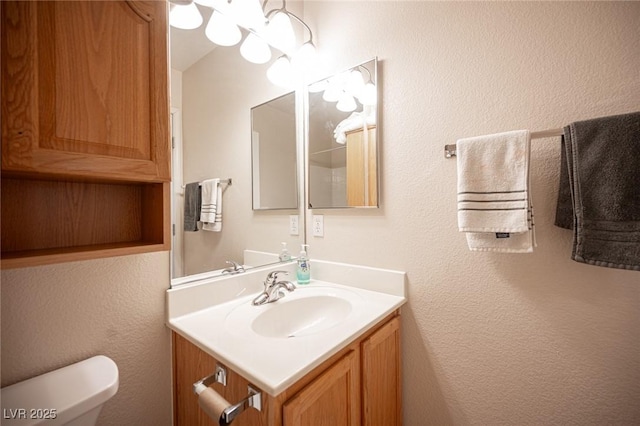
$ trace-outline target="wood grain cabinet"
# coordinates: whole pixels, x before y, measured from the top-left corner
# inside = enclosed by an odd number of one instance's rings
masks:
[[[376,127],[374,126],[365,130],[361,129],[347,132],[346,137],[346,171],[347,193],[347,206],[367,206],[369,207],[378,205],[377,173],[377,156]]]
[[[283,426],[311,426],[321,424],[340,426],[360,426],[360,393],[358,377],[359,369],[358,351],[350,351],[284,404],[283,409]]]
[[[346,426],[374,425],[379,426],[402,426],[400,355],[400,318],[396,312],[370,331],[316,368],[277,396],[262,395],[263,410],[259,412],[249,409],[235,419],[234,426],[315,426],[319,425]],[[174,380],[174,424],[178,426],[209,426],[217,424],[205,415],[198,405],[196,396],[192,390],[192,384],[215,371],[216,360],[179,335],[173,332]],[[247,387],[250,383],[243,377],[228,369],[227,387],[215,383],[212,387],[232,404],[247,397]]]
[[[1,2],[2,153],[2,267],[14,267],[168,249],[170,157],[168,82],[167,5],[164,1],[10,1]]]

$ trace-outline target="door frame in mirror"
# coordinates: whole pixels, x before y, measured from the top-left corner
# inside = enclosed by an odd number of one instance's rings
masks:
[[[299,169],[301,166],[298,161],[299,155],[299,145],[297,140],[298,128],[298,124],[296,118],[298,114],[296,91],[291,91],[255,106],[250,109],[251,117],[251,163],[252,209],[255,211],[272,210],[294,210],[298,209],[300,205],[299,176]],[[263,207],[260,203],[263,186],[270,183],[260,179],[262,167],[271,163],[261,161],[259,140],[255,140],[259,134],[256,130],[256,113],[258,109],[266,107],[273,103],[277,103],[285,98],[290,96],[292,97],[293,105],[293,137],[294,155],[293,186],[296,192],[294,205],[276,205],[272,207]],[[271,164],[271,167],[280,167],[280,164]],[[278,190],[278,183],[272,190]]]

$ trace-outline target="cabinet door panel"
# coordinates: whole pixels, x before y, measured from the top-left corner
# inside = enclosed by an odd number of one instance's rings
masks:
[[[283,405],[283,425],[288,426],[360,426],[359,359],[356,351],[352,351],[331,367]]]
[[[367,206],[378,206],[377,171],[376,132],[376,127],[364,131],[360,130],[347,133],[346,150],[346,158],[347,202],[348,206],[354,206],[358,207]]]
[[[165,181],[169,179],[168,87],[166,46],[167,36],[165,2],[85,1],[11,2],[2,3],[6,24],[3,29],[3,104],[3,171],[25,171],[56,175],[101,177],[119,179]]]
[[[400,350],[400,318],[396,317],[387,323],[362,343],[362,392],[364,425],[377,426],[377,425],[398,426],[402,424],[401,390],[402,386]]]
[[[198,398],[192,391],[192,384],[204,378],[215,372],[216,360],[176,333],[172,333],[173,339],[174,363],[174,425],[179,426],[212,426],[218,423],[211,418],[199,407]],[[227,367],[227,387],[215,382],[211,387],[231,404],[235,404],[248,396],[248,381]],[[263,408],[260,412],[253,409],[247,409],[233,421],[233,426],[263,426],[267,425],[266,419],[269,413],[269,406],[263,393]]]
[[[147,22],[139,16],[125,3],[84,2],[79,5],[68,2],[46,2],[38,7],[38,34],[41,41],[52,37],[52,42],[38,42],[40,93],[40,107],[41,147],[66,151],[88,153],[150,160],[150,124],[149,49],[151,41]]]

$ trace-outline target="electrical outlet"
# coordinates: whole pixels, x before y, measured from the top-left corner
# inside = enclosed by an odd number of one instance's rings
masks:
[[[290,235],[296,236],[299,235],[299,221],[298,223],[299,218],[298,215],[291,215],[289,216],[290,228]]]
[[[323,237],[324,235],[324,226],[323,215],[313,215],[313,236],[319,237]]]

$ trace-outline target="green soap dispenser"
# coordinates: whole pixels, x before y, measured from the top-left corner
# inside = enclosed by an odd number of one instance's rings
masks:
[[[306,244],[301,244],[301,251],[297,260],[297,266],[296,275],[298,284],[308,284],[310,281],[310,264],[307,253],[308,245]]]

